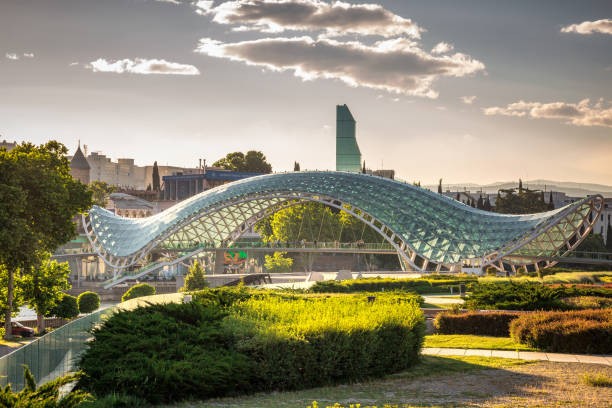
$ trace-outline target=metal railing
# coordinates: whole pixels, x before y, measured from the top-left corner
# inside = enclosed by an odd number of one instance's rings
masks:
[[[28,365],[38,384],[42,384],[62,376],[75,370],[80,356],[87,346],[87,341],[91,336],[90,331],[92,327],[99,323],[112,313],[112,307],[100,310],[75,320],[63,326],[0,358],[0,386],[6,386],[9,382],[14,391],[20,391],[24,386],[23,365]]]

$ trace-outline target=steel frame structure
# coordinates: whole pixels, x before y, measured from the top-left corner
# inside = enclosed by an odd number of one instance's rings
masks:
[[[566,253],[575,248],[590,231],[603,208],[603,197],[592,196],[550,212],[526,215],[503,215],[478,210],[441,195],[408,184],[374,176],[341,172],[294,172],[254,177],[211,189],[184,201],[159,214],[143,219],[125,219],[95,205],[82,219],[92,248],[118,273],[143,260],[155,248],[182,245],[188,248],[204,242],[219,247],[230,245],[260,220],[284,208],[304,202],[317,202],[346,211],[371,227],[396,249],[403,269],[419,271],[451,271],[465,263],[481,266],[491,265],[500,270],[514,271],[521,265],[535,270],[555,264],[545,258]]]

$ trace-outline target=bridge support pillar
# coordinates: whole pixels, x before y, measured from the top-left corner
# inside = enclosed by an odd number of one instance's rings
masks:
[[[216,250],[215,253],[214,270],[214,274],[223,274],[224,272],[224,250]]]

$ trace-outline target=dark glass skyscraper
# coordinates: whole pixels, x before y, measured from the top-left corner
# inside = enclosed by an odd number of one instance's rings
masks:
[[[355,134],[356,130],[356,123],[347,105],[337,105],[336,110],[337,121],[336,130],[336,171],[361,172],[361,154],[357,143]]]

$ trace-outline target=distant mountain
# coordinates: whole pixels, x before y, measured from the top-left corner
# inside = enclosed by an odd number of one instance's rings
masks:
[[[537,190],[564,192],[567,196],[574,197],[584,197],[588,195],[600,194],[606,197],[612,197],[612,186],[598,184],[588,183],[567,182],[548,180],[528,180],[523,182],[523,186],[530,189]],[[482,190],[487,193],[495,193],[500,189],[518,188],[518,181],[511,182],[497,182],[483,185],[472,183],[467,183],[443,184],[444,190],[459,191],[466,189],[473,192]],[[437,192],[437,185],[427,185],[423,187]]]

